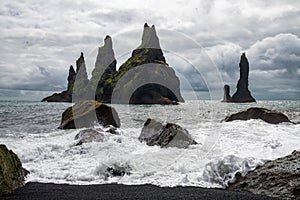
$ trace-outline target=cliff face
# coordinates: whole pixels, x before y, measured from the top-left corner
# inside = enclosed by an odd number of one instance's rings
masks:
[[[243,53],[239,64],[240,72],[240,79],[238,80],[237,89],[237,90],[231,98],[229,93],[230,89],[228,85],[225,85],[224,88],[224,97],[223,102],[235,102],[239,103],[250,102],[255,102],[256,100],[252,97],[250,92],[248,88],[249,67],[249,63],[246,57],[245,53]]]
[[[111,103],[152,104],[173,104],[184,101],[180,93],[180,82],[173,69],[168,65],[161,49],[154,25],[150,28],[146,22],[144,29],[140,46],[133,50],[131,57],[123,64],[122,64],[117,72],[116,67],[116,61],[112,45],[112,40],[110,36],[106,36],[104,42],[104,46],[99,48],[94,70],[93,69],[91,80],[88,80],[84,58],[82,52],[80,57],[76,62],[76,72],[70,66],[68,81],[68,90],[58,94],[53,95],[42,100],[45,101],[75,101],[89,99],[94,99],[102,102]]]

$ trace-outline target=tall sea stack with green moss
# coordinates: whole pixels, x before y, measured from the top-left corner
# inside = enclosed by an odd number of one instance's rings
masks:
[[[92,94],[96,97],[94,98],[103,102],[110,102],[113,87],[110,85],[113,78],[116,72],[116,67],[117,61],[116,61],[113,49],[111,37],[107,35],[105,39],[104,40],[104,46],[100,47],[99,47],[94,69],[92,72],[92,76],[90,80],[90,86]]]
[[[150,28],[147,23],[144,26],[144,30],[142,36],[142,42],[132,53],[131,57],[124,63],[120,67],[113,77],[108,83],[112,87],[114,87],[111,99],[112,103],[146,104],[172,104],[184,101],[180,93],[180,83],[178,78],[175,73],[174,69],[168,65],[162,51],[154,25]]]

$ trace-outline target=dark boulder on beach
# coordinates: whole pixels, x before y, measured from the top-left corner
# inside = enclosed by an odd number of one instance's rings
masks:
[[[140,135],[138,139],[142,142],[145,141],[147,145],[151,146],[156,145],[163,147],[167,147],[188,148],[189,146],[190,145],[197,144],[197,143],[188,132],[187,130],[183,128],[176,124],[170,123],[168,123],[165,125],[160,122],[157,121],[149,118],[145,123]]]
[[[284,122],[291,122],[286,115],[283,114],[283,113],[267,109],[265,108],[253,107],[246,110],[247,111],[242,111],[231,115],[226,117],[225,120],[227,122],[237,120],[243,120],[256,119],[260,119],[272,124],[276,124]]]
[[[294,151],[293,153],[284,157],[279,158],[273,161],[270,161],[250,172],[243,177],[242,176],[238,176],[235,182],[229,185],[229,189],[249,191],[256,194],[262,194],[275,197],[288,198],[300,198],[300,151]]]
[[[24,186],[25,182],[25,177],[29,172],[25,169],[22,166],[22,164],[17,155],[12,151],[7,149],[7,148],[4,144],[0,144],[0,196],[6,194],[13,192],[16,189],[20,187]]]
[[[238,81],[237,87],[237,91],[234,93],[232,97],[231,97],[229,93],[230,91],[230,87],[227,85],[224,86],[224,98],[222,102],[233,102],[238,103],[253,102],[257,101],[252,97],[251,93],[248,88],[249,68],[249,62],[244,52],[241,56],[240,63],[239,62],[240,74],[240,78]]]
[[[63,112],[60,126],[58,127],[61,129],[72,129],[85,127],[89,127],[93,126],[94,123],[97,122],[103,126],[112,125],[116,127],[120,127],[120,120],[118,114],[114,108],[112,107],[97,101],[91,100],[83,100],[85,101],[80,101],[78,102],[74,105],[68,108]]]

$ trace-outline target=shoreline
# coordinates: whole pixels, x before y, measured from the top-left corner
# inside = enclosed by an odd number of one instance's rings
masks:
[[[181,186],[173,187],[161,187],[149,184],[141,185],[104,184],[90,185],[76,185],[60,184],[46,183],[28,182],[25,186],[16,190],[12,193],[7,195],[1,196],[1,199],[6,200],[26,200],[37,199],[41,200],[56,199],[64,200],[71,199],[197,199],[214,200],[233,199],[240,200],[238,199],[247,200],[265,200],[280,199],[278,198],[270,197],[262,195],[258,195],[242,191],[226,190],[218,188],[209,188],[193,187],[189,186],[185,187]]]

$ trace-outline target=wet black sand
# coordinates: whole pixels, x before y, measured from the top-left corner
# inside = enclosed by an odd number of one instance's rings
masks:
[[[55,184],[37,183],[31,182],[26,184],[24,188],[17,189],[14,193],[0,197],[1,200],[15,199],[20,200],[40,200],[49,199],[66,200],[89,199],[107,199],[111,200],[120,199],[193,199],[216,200],[238,199],[241,200],[263,200],[276,199],[269,197],[260,195],[256,195],[247,192],[231,191],[219,189],[212,189],[196,187],[176,187],[172,188],[166,187],[161,187],[150,185],[126,185],[114,184],[92,185],[77,185]]]

